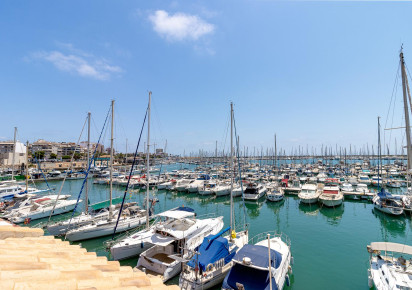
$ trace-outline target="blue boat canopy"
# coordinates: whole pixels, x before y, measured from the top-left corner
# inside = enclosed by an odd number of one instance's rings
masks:
[[[250,258],[252,266],[261,268],[268,269],[269,265],[268,252],[268,248],[260,245],[254,245],[246,244],[238,251],[233,260],[242,263],[244,258],[246,257]],[[278,268],[282,260],[282,257],[280,253],[272,249],[271,250],[271,267]]]
[[[198,267],[203,271],[205,271],[208,264],[212,264],[220,259],[225,258],[225,263],[229,262],[234,256],[235,252],[231,254],[229,250],[228,240],[220,236],[231,228],[230,227],[226,229],[215,235],[210,235],[204,238],[204,239],[198,250],[200,254],[195,254],[191,260],[186,264],[192,268],[196,268],[196,263],[198,263]]]
[[[390,193],[386,191],[382,188],[380,192],[379,191],[378,196],[382,199],[384,199],[393,198],[393,197]]]
[[[197,180],[210,180],[210,175],[206,174],[202,174]]]
[[[181,211],[194,212],[194,209],[187,207],[181,206],[183,207],[179,207],[176,209],[174,210]]]
[[[244,265],[235,263],[226,276],[224,280],[222,285],[222,289],[238,289],[238,283],[244,286],[244,289],[248,290],[249,289],[270,290],[270,278],[272,281],[272,290],[278,290],[278,286],[275,279],[269,275],[269,271],[265,270],[261,270],[254,268],[249,267]]]

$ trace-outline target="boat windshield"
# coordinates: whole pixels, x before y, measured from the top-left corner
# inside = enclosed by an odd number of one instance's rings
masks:
[[[302,191],[300,192],[304,193],[308,193],[312,194],[315,193],[315,190],[307,189],[302,189]]]

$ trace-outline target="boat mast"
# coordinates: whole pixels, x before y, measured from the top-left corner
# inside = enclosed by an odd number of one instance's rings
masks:
[[[233,156],[233,104],[232,102],[230,103],[231,109],[230,113],[231,115],[231,149],[230,164],[231,180],[230,199],[230,225],[232,233],[234,231],[233,224],[233,179],[234,175]],[[232,239],[232,235],[230,235],[230,239]]]
[[[378,191],[380,191],[380,176],[381,160],[381,152],[380,135],[380,118],[378,115]]]
[[[114,100],[112,100],[111,109],[112,110],[111,115],[111,141],[110,154],[110,177],[109,181],[110,185],[110,198],[109,215],[109,219],[111,219],[113,214],[112,209],[112,194],[113,186],[112,182],[113,170],[113,151],[114,153],[113,146],[113,133],[114,123]],[[86,202],[87,204],[87,199]]]
[[[15,161],[16,145],[16,141],[17,127],[14,127],[14,139],[13,146],[12,163],[12,173],[11,180],[15,179],[14,178],[14,171]]]
[[[29,176],[28,167],[28,158],[29,148],[28,150],[29,146],[29,142],[27,140],[26,145],[26,172],[25,180],[26,186],[26,193],[28,193],[28,180]]]
[[[146,220],[146,227],[148,230],[149,226],[149,183],[150,171],[149,169],[150,163],[149,159],[150,155],[150,128],[151,100],[151,96],[152,92],[150,90],[149,92],[148,113],[148,119],[147,136],[147,140],[146,161],[147,166],[146,171]]]
[[[276,169],[278,165],[277,162],[277,148],[276,133],[275,135],[275,139],[274,137],[275,143],[275,169]]]
[[[270,288],[268,289],[272,290],[272,277],[271,262],[272,264],[271,255],[271,250],[270,239],[270,235],[268,232],[267,236],[268,244],[268,254],[269,264],[268,262],[269,266],[269,284]],[[275,262],[274,264],[276,264]]]
[[[90,128],[91,118],[91,114],[92,113],[88,112],[88,132],[87,149],[87,166],[89,166],[90,160]],[[86,178],[86,182],[85,199],[85,212],[87,215],[88,211],[88,178]],[[97,147],[97,144],[96,145]]]
[[[412,163],[411,146],[411,138],[409,114],[408,105],[407,95],[408,83],[405,68],[404,58],[402,48],[400,53],[401,69],[402,78],[403,96],[404,105],[405,121],[406,125],[405,130],[406,130],[407,148],[407,176],[409,176],[409,172],[411,168]]]

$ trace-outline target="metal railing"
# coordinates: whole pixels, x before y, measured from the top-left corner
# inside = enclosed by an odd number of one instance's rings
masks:
[[[281,232],[279,233],[275,231],[266,231],[268,232],[263,232],[256,235],[250,239],[249,240],[249,244],[255,244],[259,242],[267,239],[267,235],[269,234],[270,235],[270,239],[275,238],[277,237],[281,239],[281,241],[285,242],[289,248],[291,245],[291,241],[289,237],[283,233]]]

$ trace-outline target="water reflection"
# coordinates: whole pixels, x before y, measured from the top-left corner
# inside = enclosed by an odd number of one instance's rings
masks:
[[[313,204],[307,204],[300,202],[298,207],[300,208],[298,209],[307,215],[312,216],[316,216],[319,212],[319,206],[317,203]]]
[[[260,210],[264,202],[264,198],[262,201],[245,201],[245,206],[248,214],[251,219],[253,219],[257,218],[260,214]]]
[[[285,203],[285,199],[281,199],[283,200],[277,202],[273,202],[267,201],[266,203],[268,208],[272,210],[273,212],[277,214]]]
[[[338,225],[342,217],[344,210],[344,206],[343,204],[337,207],[332,207],[330,208],[325,206],[321,207],[320,208],[320,213],[326,217],[326,220],[329,224],[334,225]]]
[[[386,241],[388,240],[388,233],[393,238],[395,237],[404,236],[405,232],[406,226],[405,216],[395,216],[386,214],[379,211],[374,208],[373,207],[372,212],[376,218],[377,217],[380,221],[381,225],[381,229],[382,239]]]

